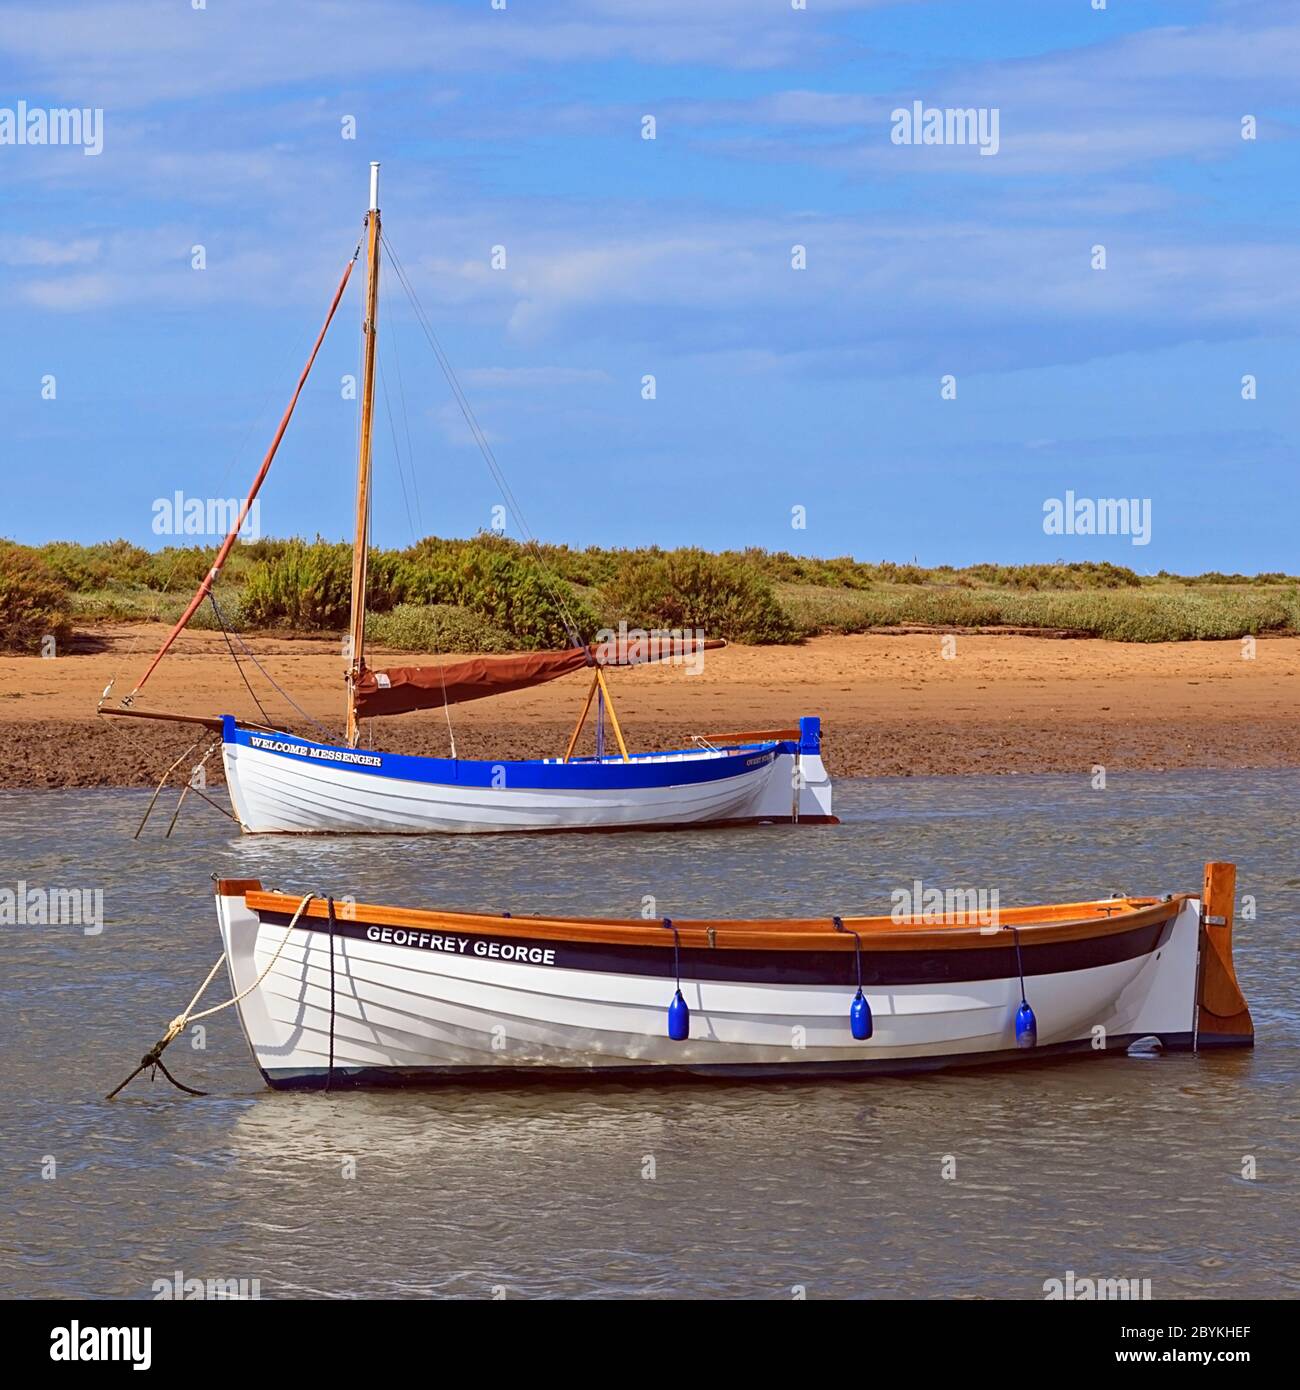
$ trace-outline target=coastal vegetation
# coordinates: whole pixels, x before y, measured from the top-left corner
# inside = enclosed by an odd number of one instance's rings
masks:
[[[367,587],[368,641],[406,650],[490,652],[566,645],[571,627],[591,639],[600,628],[703,628],[709,636],[754,643],[789,643],[815,634],[907,629],[1025,630],[1138,642],[1236,638],[1267,633],[1300,632],[1300,578],[1283,574],[1144,575],[1109,562],[939,567],[804,556],[754,549],[716,553],[695,549],[527,546],[487,533],[471,539],[426,538],[408,549],[371,551]],[[153,552],[121,540],[90,545],[56,542],[33,548],[0,541],[0,647],[7,651],[36,652],[45,636],[65,640],[72,627],[107,622],[174,621],[213,560],[213,549],[175,546]],[[339,633],[348,625],[351,547],[318,538],[314,541],[264,539],[235,546],[215,591],[219,612],[204,604],[193,625],[251,632]]]
[[[71,630],[71,596],[67,587],[35,551],[0,540],[0,651],[35,654],[52,639],[56,645],[67,637]]]

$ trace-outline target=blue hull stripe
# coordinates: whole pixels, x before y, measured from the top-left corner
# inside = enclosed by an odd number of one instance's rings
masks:
[[[223,717],[223,742],[299,761],[418,783],[518,790],[622,791],[673,787],[727,781],[771,764],[779,752],[796,751],[795,743],[767,742],[725,750],[724,756],[671,761],[653,761],[662,754],[634,755],[628,763],[576,759],[566,764],[557,760],[484,760],[435,758],[322,745],[285,733],[268,734],[241,728],[233,716]]]

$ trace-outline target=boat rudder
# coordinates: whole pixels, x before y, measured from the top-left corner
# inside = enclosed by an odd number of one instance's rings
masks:
[[[1254,1045],[1253,1021],[1235,972],[1232,949],[1236,872],[1235,864],[1215,861],[1205,864],[1200,937],[1200,966],[1197,996],[1197,1048]]]

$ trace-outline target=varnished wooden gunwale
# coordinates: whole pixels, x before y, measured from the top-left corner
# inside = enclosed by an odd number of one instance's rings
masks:
[[[1173,919],[1190,893],[1165,899],[1129,898],[1000,910],[996,926],[924,924],[884,917],[843,917],[845,932],[836,931],[829,919],[672,919],[682,947],[746,950],[813,951],[854,951],[856,931],[865,951],[892,951],[987,949],[992,937],[1011,935],[1009,928],[1019,928],[1024,944],[1045,944],[1105,937]],[[335,899],[336,919],[409,929],[495,934],[521,938],[672,948],[675,936],[658,921],[534,916],[508,916],[405,908]],[[266,891],[232,879],[232,896],[243,896],[249,909],[260,914],[293,915],[302,896]],[[329,915],[325,899],[315,898],[304,914],[324,920]]]
[[[791,728],[737,731],[709,734],[704,737],[706,743],[721,744],[744,744],[774,741],[781,742],[799,742],[801,735],[800,728]]]

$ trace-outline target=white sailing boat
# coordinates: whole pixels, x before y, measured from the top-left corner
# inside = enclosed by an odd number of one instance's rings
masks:
[[[371,165],[370,200],[363,240],[368,251],[361,416],[348,649],[345,737],[340,745],[227,715],[183,715],[140,707],[140,690],[211,591],[265,479],[362,247],[349,260],[299,382],[235,523],[182,616],[133,690],[114,705],[107,690],[98,707],[101,714],[177,720],[205,726],[218,735],[234,816],[249,833],[472,833],[535,830],[619,829],[778,822],[805,824],[834,822],[831,782],[822,760],[820,719],[804,716],[791,728],[700,734],[691,747],[634,754],[628,751],[604,674],[611,667],[697,658],[703,649],[726,644],[677,634],[588,642],[574,629],[567,649],[377,670],[366,661],[365,628],[381,227],[377,163]],[[586,700],[565,751],[529,759],[460,759],[404,755],[361,747],[361,720],[447,706],[533,686],[581,671],[590,675]],[[577,742],[594,704],[597,736],[595,756],[576,756]],[[618,752],[606,754],[603,733],[608,716]]]

